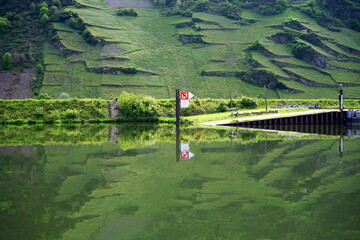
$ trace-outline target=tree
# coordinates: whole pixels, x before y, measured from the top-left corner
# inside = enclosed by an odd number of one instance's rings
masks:
[[[11,70],[13,66],[12,65],[12,55],[9,53],[5,53],[2,58],[3,62],[3,67],[4,65],[5,70]]]
[[[10,25],[10,23],[6,18],[0,17],[0,34],[6,32]]]
[[[43,14],[40,20],[43,25],[45,25],[49,20],[49,18],[47,14],[45,14],[47,13]]]
[[[34,3],[32,2],[29,7],[31,8],[29,9],[33,12],[36,12],[36,7]]]
[[[47,7],[43,6],[40,8],[40,10],[39,15],[42,16],[45,14],[47,14],[49,11]]]

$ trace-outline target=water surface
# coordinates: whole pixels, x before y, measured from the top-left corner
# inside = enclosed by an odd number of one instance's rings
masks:
[[[359,221],[360,185],[360,138],[288,133],[265,133],[226,129],[181,128],[180,137],[181,144],[176,144],[176,128],[171,126],[126,125],[79,125],[75,126],[30,126],[18,127],[0,126],[0,239],[46,239],[83,240],[94,239],[188,239],[206,239],[285,240],[360,239]],[[184,148],[176,151],[176,146]]]

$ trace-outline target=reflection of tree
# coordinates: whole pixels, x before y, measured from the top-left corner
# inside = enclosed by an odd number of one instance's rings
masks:
[[[67,143],[74,144],[97,143],[101,143],[106,142],[107,138],[107,125],[95,125],[36,125],[6,126],[0,126],[0,145],[23,145],[46,144],[50,144]]]
[[[54,191],[51,185],[43,184],[44,178],[44,173],[43,164],[46,159],[44,152],[44,148],[39,146],[23,146],[19,147],[2,147],[0,150],[0,205],[0,239],[44,239],[45,235],[41,235],[47,232],[46,239],[57,238],[65,228],[57,228],[60,219],[54,219],[53,214],[54,210],[51,203],[54,199]],[[55,230],[50,232],[46,231],[50,228]]]

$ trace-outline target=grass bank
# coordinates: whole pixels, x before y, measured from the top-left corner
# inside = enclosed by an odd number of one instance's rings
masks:
[[[161,100],[137,97],[124,99],[125,103],[120,96],[119,102],[120,114],[117,118],[108,118],[108,101],[101,99],[79,99],[57,100],[36,100],[32,99],[20,100],[0,100],[0,124],[30,124],[53,123],[105,123],[128,122],[154,122],[175,123],[175,100],[167,99],[159,99]],[[265,110],[265,103],[263,99],[249,98],[242,98],[240,99],[195,99],[190,101],[190,107],[186,109],[181,109],[182,122],[195,122],[212,121],[224,119],[231,117],[229,110],[231,108],[235,108],[241,113]],[[300,100],[268,99],[268,109],[279,109],[277,105],[297,104],[300,106],[310,106],[316,102],[320,107],[325,109],[338,108],[338,100],[323,99],[313,100],[314,99]],[[356,100],[345,100],[345,108],[360,109],[360,103]],[[280,108],[280,112],[286,112],[298,110],[293,108]],[[151,108],[151,114],[146,111]],[[128,115],[125,115],[126,111]]]

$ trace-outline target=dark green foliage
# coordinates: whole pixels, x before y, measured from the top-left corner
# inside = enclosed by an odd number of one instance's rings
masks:
[[[36,65],[37,70],[37,74],[43,74],[44,73],[44,69],[43,65],[39,64]]]
[[[265,1],[267,0],[249,0],[245,1],[239,0],[228,0],[224,1],[212,0],[194,0],[185,2],[181,2],[172,0],[167,1],[163,0],[152,0],[157,5],[164,7],[163,12],[164,15],[173,15],[178,14],[183,16],[190,17],[192,12],[211,12],[216,13],[222,15],[231,19],[241,19],[240,12],[244,9],[250,9],[264,15],[273,15],[278,14],[284,12],[288,5],[287,0]]]
[[[5,53],[2,58],[2,62],[5,70],[11,70],[13,68],[12,61],[12,55],[9,53]]]
[[[284,26],[300,31],[305,29],[299,21],[295,20],[290,19],[292,20],[289,21],[284,23]]]
[[[129,68],[117,67],[113,68],[119,70],[123,73],[126,74],[135,74],[139,71],[134,68],[129,67],[131,68]]]
[[[314,33],[310,33],[308,34],[304,34],[300,35],[300,38],[308,42],[314,44],[312,45],[320,46],[322,43],[319,37]]]
[[[265,48],[257,41],[256,41],[251,45],[249,46],[247,50],[252,51],[264,50],[263,49]]]
[[[29,6],[29,7],[32,12],[36,12],[36,6],[33,1]]]
[[[298,9],[308,15],[316,19],[321,26],[328,27],[340,26],[342,25],[341,21],[351,28],[357,31],[360,31],[360,26],[356,23],[359,23],[360,7],[360,2],[356,0],[311,0],[306,2],[306,4]]]
[[[184,43],[185,44],[189,44],[204,43],[206,42],[202,39],[202,35],[186,34],[179,34],[179,37],[180,41]]]
[[[100,43],[101,41],[93,36],[89,30],[87,29],[85,29],[82,34],[82,36],[86,42],[87,42],[92,45],[96,45]]]
[[[265,86],[271,89],[276,89],[276,86],[277,88],[279,82],[278,81],[275,74],[273,72],[263,69],[253,69],[245,72],[243,76],[239,77],[244,81],[259,87]]]
[[[282,44],[287,43],[293,40],[295,36],[293,33],[287,32],[280,32],[276,34],[275,34],[270,37],[269,38],[277,43],[278,43]]]
[[[293,51],[292,51],[295,57],[302,60],[309,59],[310,59],[314,58],[316,54],[315,50],[314,50],[309,46],[303,43],[296,43],[293,48]]]
[[[31,80],[33,80],[33,85],[32,90],[34,94],[35,97],[39,96],[40,91],[42,86],[42,76],[37,78],[35,77]]]
[[[119,100],[119,105],[118,105],[122,116],[129,118],[150,117],[154,117],[159,116],[158,108],[157,103],[153,98],[145,96],[135,96],[137,95],[130,93],[124,92],[120,95]]]
[[[257,107],[257,105],[254,98],[243,97],[239,99],[233,99],[233,103],[236,108],[243,109],[253,109]]]
[[[285,11],[287,7],[288,4],[286,0],[277,0],[274,5],[274,2],[265,1],[264,4],[260,5],[258,8],[259,13],[260,13],[263,15],[273,15],[281,13]]]
[[[138,15],[136,11],[132,8],[121,8],[117,10],[116,13],[119,16],[136,16]]]
[[[51,97],[46,93],[43,93],[39,94],[39,95],[34,98],[40,100],[43,99],[51,99]]]
[[[46,23],[48,23],[49,19],[48,15],[45,13],[44,13],[41,18],[40,21],[44,26]]]
[[[8,30],[10,26],[10,21],[9,23],[8,19],[1,17],[0,18],[0,35],[4,33]]]

